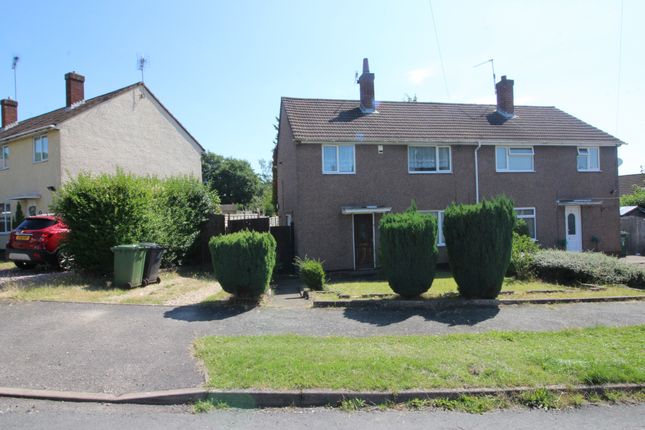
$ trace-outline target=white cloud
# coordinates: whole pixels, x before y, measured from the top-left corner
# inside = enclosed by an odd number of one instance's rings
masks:
[[[407,77],[408,81],[415,85],[420,85],[424,83],[428,78],[435,75],[435,71],[433,67],[429,66],[428,67],[413,69],[407,72]]]

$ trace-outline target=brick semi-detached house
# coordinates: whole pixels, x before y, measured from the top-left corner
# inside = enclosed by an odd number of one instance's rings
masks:
[[[378,266],[378,223],[384,213],[405,211],[414,199],[419,210],[431,212],[438,217],[440,260],[447,261],[442,232],[443,211],[451,202],[471,203],[500,194],[512,197],[518,216],[527,222],[532,237],[545,247],[565,246],[571,252],[592,249],[613,253],[619,250],[619,219],[617,149],[624,142],[554,107],[540,106],[514,106],[513,81],[503,76],[496,85],[497,105],[375,101],[374,77],[365,58],[360,79],[360,100],[305,99],[284,97],[281,101],[278,142],[274,158],[276,172],[277,204],[281,223],[294,226],[296,255],[323,259],[327,270],[371,269]]]
[[[136,83],[90,99],[84,99],[84,76],[69,72],[65,77],[66,106],[22,121],[18,116],[18,103],[10,99],[1,99],[0,158],[0,250],[4,249],[12,227],[12,220],[19,202],[24,213],[32,215],[48,212],[55,192],[66,182],[82,172],[94,174],[113,173],[118,169],[138,175],[151,175],[159,177],[178,176],[192,176],[201,180],[201,155],[204,151],[202,147],[161,103],[143,83]]]

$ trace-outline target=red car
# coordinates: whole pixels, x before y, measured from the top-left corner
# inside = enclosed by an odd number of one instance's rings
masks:
[[[27,216],[11,234],[6,249],[7,258],[14,262],[16,266],[22,269],[32,268],[38,264],[47,264],[55,266],[63,270],[71,269],[72,259],[61,245],[70,229],[58,217],[49,215]]]

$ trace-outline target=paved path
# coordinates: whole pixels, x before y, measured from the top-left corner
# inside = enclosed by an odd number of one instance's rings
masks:
[[[241,429],[247,430],[334,429],[374,430],[403,428],[408,429],[458,429],[497,430],[502,429],[535,430],[640,429],[644,428],[642,419],[645,414],[645,405],[586,406],[581,408],[561,411],[550,411],[519,409],[496,411],[481,415],[430,410],[418,411],[396,411],[344,412],[337,409],[320,408],[316,409],[219,410],[204,414],[192,414],[187,407],[174,407],[56,403],[39,401],[0,399],[0,428],[23,429],[90,429],[94,430],[111,429]]]
[[[533,305],[436,311],[426,310],[397,311],[346,309],[298,309],[258,308],[249,310],[192,306],[174,307],[33,302],[15,303],[0,302],[0,386],[77,391],[120,393],[199,386],[204,379],[191,354],[192,341],[202,335],[243,335],[293,333],[308,335],[337,335],[360,336],[395,334],[438,334],[495,330],[552,330],[570,327],[585,327],[599,324],[611,326],[645,324],[645,302],[594,303],[553,306]]]

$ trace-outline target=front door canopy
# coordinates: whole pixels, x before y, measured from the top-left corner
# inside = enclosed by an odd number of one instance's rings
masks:
[[[366,206],[359,206],[361,207],[353,206],[346,206],[341,208],[341,214],[346,215],[364,214],[387,213],[391,212],[392,208],[388,207],[372,205]]]
[[[557,201],[557,206],[591,206],[602,205],[604,201],[597,199],[562,199]]]

